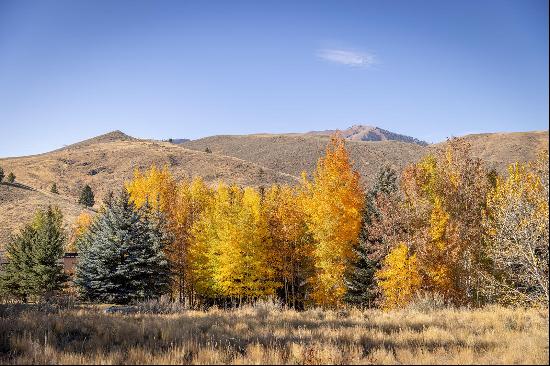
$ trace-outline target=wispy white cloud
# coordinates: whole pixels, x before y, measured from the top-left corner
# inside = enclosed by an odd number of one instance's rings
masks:
[[[337,49],[322,49],[317,52],[317,56],[325,60],[350,66],[355,67],[367,68],[377,63],[376,57],[371,54],[353,51]]]

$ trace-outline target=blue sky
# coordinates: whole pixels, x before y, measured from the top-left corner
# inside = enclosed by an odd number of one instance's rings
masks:
[[[548,128],[548,0],[454,1],[398,0],[328,1],[105,1],[0,0],[0,157],[45,152],[116,128],[139,138],[196,138],[216,134],[240,134],[260,132],[296,132],[347,127],[354,124],[369,124],[434,142],[456,135],[479,132],[540,130]]]

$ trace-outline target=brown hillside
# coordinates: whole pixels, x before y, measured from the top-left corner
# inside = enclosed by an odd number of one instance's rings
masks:
[[[499,172],[504,172],[509,164],[517,161],[524,162],[535,160],[540,151],[549,149],[549,135],[548,131],[534,131],[531,132],[497,133],[475,134],[465,136],[465,139],[471,144],[473,153],[485,161],[491,167],[495,167]]]
[[[247,135],[243,136],[214,136],[181,144],[187,148],[203,151],[207,148],[218,154],[233,156],[265,166],[274,170],[297,176],[303,171],[310,173],[315,169],[317,161],[324,153],[329,137],[322,135],[317,136],[303,135]],[[382,165],[388,164],[399,170],[409,163],[418,159],[424,154],[425,148],[419,145],[394,141],[367,142],[363,141],[346,141],[346,146],[357,169],[366,182],[371,182]]]
[[[202,176],[209,184],[220,180],[241,185],[259,186],[274,182],[283,183],[292,183],[298,178],[283,174],[237,158],[224,156],[191,150],[166,142],[158,142],[131,138],[121,133],[116,132],[78,143],[49,153],[25,157],[0,159],[0,164],[6,173],[14,172],[19,182],[37,189],[46,190],[55,182],[60,194],[76,202],[82,185],[89,184],[95,193],[97,207],[108,191],[119,189],[125,181],[131,178],[135,168],[145,169],[154,164],[160,167],[167,165],[177,178],[185,177]]]
[[[5,245],[13,233],[32,218],[36,210],[40,209],[44,209],[49,205],[59,206],[64,216],[64,222],[67,228],[71,226],[76,218],[81,212],[85,211],[93,214],[93,212],[59,195],[47,192],[39,191],[20,186],[5,184],[0,184],[0,249]]]
[[[187,142],[181,145],[187,148],[202,151],[207,148],[218,154],[233,156],[293,175],[299,175],[301,171],[311,172],[315,167],[317,159],[321,157],[328,141],[328,137],[322,134],[318,135],[264,135],[255,135],[214,136]],[[544,148],[548,149],[548,131],[534,131],[536,132],[500,133],[463,136],[472,146],[473,154],[485,160],[489,166],[494,167],[501,173],[505,172],[507,166],[516,161],[525,161],[534,160],[540,150]],[[418,160],[422,156],[442,144],[429,145],[425,147],[420,145],[395,141],[346,141],[346,145],[355,164],[355,168],[359,171],[366,182],[370,182],[381,165],[388,164],[399,170],[408,164]]]

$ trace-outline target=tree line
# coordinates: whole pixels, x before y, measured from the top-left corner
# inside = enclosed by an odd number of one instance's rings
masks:
[[[191,306],[234,305],[267,297],[278,297],[286,305],[298,308],[314,305],[337,307],[345,304],[390,309],[407,305],[419,294],[426,293],[439,296],[452,305],[480,306],[489,303],[518,304],[548,304],[548,152],[541,153],[537,162],[511,164],[507,175],[501,176],[472,156],[469,145],[461,139],[453,139],[399,173],[389,167],[382,168],[371,186],[365,188],[353,168],[342,138],[335,134],[311,177],[303,174],[300,184],[252,188],[223,184],[208,186],[199,178],[176,180],[166,167],[159,169],[154,166],[144,172],[137,170],[118,196],[109,195],[94,219],[86,214],[80,216],[71,235],[64,237],[80,253],[74,281],[82,298],[90,301],[124,303],[159,297],[164,293]],[[24,241],[39,242],[23,229],[8,247],[10,261],[0,280],[4,291],[15,293],[8,280],[20,269],[14,267]],[[25,265],[31,269],[36,261]]]

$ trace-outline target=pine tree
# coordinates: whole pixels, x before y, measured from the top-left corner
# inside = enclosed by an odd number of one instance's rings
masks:
[[[51,187],[51,193],[58,194],[59,194],[56,183],[53,183]]]
[[[67,276],[64,274],[62,265],[58,261],[63,256],[66,239],[66,236],[62,226],[63,222],[63,218],[60,209],[49,206],[45,211],[39,211],[34,220],[33,224],[36,230],[37,238],[36,245],[33,249],[32,253],[33,265],[33,286],[35,295],[52,294],[61,289],[61,285],[67,280]]]
[[[95,203],[93,191],[89,185],[87,185],[82,189],[78,203],[83,205],[87,207],[92,207]]]
[[[355,252],[357,259],[350,270],[346,274],[345,280],[347,291],[345,298],[346,302],[364,307],[372,307],[379,296],[375,276],[376,271],[381,270],[381,262],[384,256],[383,250],[381,250],[382,243],[382,239],[373,236],[370,230],[373,219],[378,219],[381,214],[377,204],[377,198],[381,195],[388,195],[397,192],[397,173],[391,168],[386,166],[381,169],[374,185],[367,194],[365,200],[365,206],[363,212],[362,226],[357,247],[355,248]]]
[[[163,219],[158,215],[158,223],[151,219],[149,205],[145,204],[140,210],[129,199],[128,193],[124,190],[118,197],[112,200],[96,218],[89,229],[80,241],[81,255],[77,267],[75,283],[79,286],[83,297],[93,301],[112,303],[125,303],[153,298],[157,298],[169,290],[169,266],[162,250],[166,240],[161,223]]]
[[[46,295],[50,295],[61,289],[63,284],[67,279],[59,262],[63,254],[63,249],[65,241],[65,236],[62,226],[62,215],[58,208],[49,207],[44,211],[38,211],[32,222],[27,224],[13,239],[6,247],[9,260],[0,278],[2,290],[8,294],[25,301],[30,297],[40,298]]]
[[[0,288],[3,295],[13,297],[21,301],[26,302],[31,291],[29,280],[33,264],[32,263],[31,251],[36,239],[36,230],[29,223],[16,234],[5,247],[8,261],[3,270],[0,276]]]

